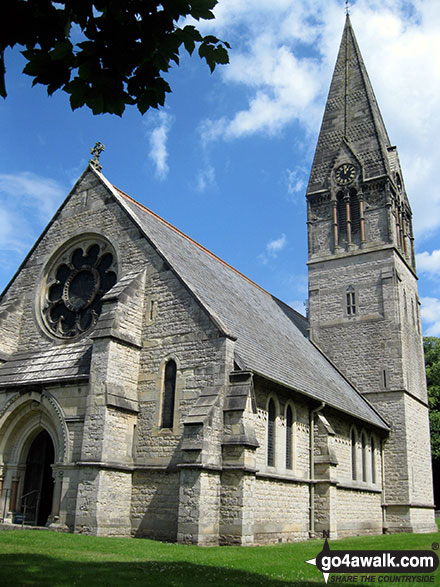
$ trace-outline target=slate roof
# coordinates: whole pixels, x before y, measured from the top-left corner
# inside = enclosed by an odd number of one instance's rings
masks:
[[[102,174],[98,173],[121,206],[137,224],[149,241],[208,312],[224,334],[236,339],[236,351],[243,367],[312,398],[381,428],[388,429],[387,425],[373,408],[310,341],[307,336],[307,320],[291,308],[270,294],[222,260],[117,188],[109,183]]]
[[[31,352],[15,352],[8,361],[0,366],[0,383],[2,387],[10,386],[42,384],[46,382],[75,380],[83,378],[88,379],[91,356],[91,343],[83,341],[76,344],[69,343],[64,346],[58,346],[48,349]]]

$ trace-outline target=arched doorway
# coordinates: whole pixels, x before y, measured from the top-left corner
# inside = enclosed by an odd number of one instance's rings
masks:
[[[21,508],[25,516],[25,523],[34,524],[40,526],[45,525],[51,512],[53,492],[53,481],[51,464],[54,465],[54,446],[51,438],[49,434],[46,430],[42,430],[33,441],[30,447],[26,461],[26,468],[22,494]]]

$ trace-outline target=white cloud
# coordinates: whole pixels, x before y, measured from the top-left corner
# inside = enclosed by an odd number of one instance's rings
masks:
[[[286,180],[288,194],[292,197],[293,200],[297,198],[299,195],[303,196],[305,192],[307,184],[307,171],[298,168],[293,170],[289,169],[286,169],[285,176],[285,182]]]
[[[43,177],[31,172],[22,172],[15,174],[0,174],[0,248],[20,254],[25,252],[42,227],[53,214],[67,194],[68,190],[52,179]]]
[[[224,77],[226,82],[246,86],[252,89],[247,108],[238,111],[230,117],[222,117],[216,120],[205,120],[200,127],[201,138],[205,143],[218,138],[229,140],[248,136],[258,132],[273,135],[277,133],[294,119],[300,119],[310,127],[311,121],[304,114],[314,100],[319,90],[319,68],[312,60],[301,60],[295,57],[286,46],[276,46],[274,38],[262,33],[249,52],[232,57],[230,66],[225,70]]]
[[[277,239],[275,239],[269,242],[266,246],[266,252],[271,256],[276,257],[281,250],[285,247],[287,243],[287,239],[285,234],[284,233]]]
[[[215,182],[215,169],[211,165],[207,163],[205,167],[199,170],[197,175],[196,182],[195,186],[197,191],[201,192],[205,191],[207,187],[213,185]]]
[[[429,336],[440,336],[440,299],[431,297],[423,297],[421,300],[421,311],[422,319],[426,328],[424,328],[424,335]]]
[[[18,263],[67,194],[68,190],[57,182],[50,178],[43,177],[31,172],[22,172],[15,174],[0,174],[0,261],[3,271],[8,274],[14,270]]]
[[[356,4],[357,17],[353,13],[353,21],[358,38],[392,142],[397,145],[403,168],[406,186],[414,214],[414,228],[418,240],[430,235],[440,227],[440,193],[435,187],[437,181],[440,144],[436,139],[440,132],[440,120],[438,113],[440,106],[440,63],[438,59],[440,52],[440,13],[437,0],[419,0],[411,2],[400,0],[388,0],[381,9],[378,2],[362,0]],[[412,9],[412,16],[408,17],[408,9]]]
[[[435,250],[430,253],[425,251],[416,255],[416,259],[417,269],[419,273],[425,273],[432,277],[440,277],[440,250]]]
[[[262,263],[267,264],[270,259],[275,259],[279,254],[285,247],[287,243],[287,238],[284,232],[281,236],[268,242],[266,245],[264,253],[260,254],[258,258],[259,258]]]
[[[206,141],[221,138],[229,140],[257,133],[276,134],[295,119],[301,121],[308,130],[316,130],[322,111],[316,107],[316,99],[323,90],[322,74],[323,70],[322,59],[318,59],[317,49],[323,22],[332,23],[335,0],[318,5],[313,2],[292,2],[288,0],[260,0],[252,4],[235,0],[224,0],[215,9],[216,19],[206,25],[220,36],[231,38],[233,48],[230,52],[230,65],[221,70],[225,82],[249,89],[247,107],[240,109],[232,116],[206,121],[201,127],[202,138]],[[309,44],[316,53],[312,56],[304,56],[303,52],[295,50]]]
[[[23,172],[16,174],[0,174],[0,200],[8,200],[8,208],[14,210],[22,208],[32,208],[35,214],[42,219],[45,220],[53,214],[57,206],[60,205],[62,197],[66,195],[65,188],[52,179],[39,176],[30,172]]]
[[[28,230],[23,231],[23,220],[20,224],[20,215],[12,213],[3,206],[0,206],[0,248],[4,250],[20,253],[25,250],[26,244],[23,240],[25,235]]]
[[[155,167],[156,177],[161,180],[165,179],[169,171],[169,167],[167,161],[168,157],[167,142],[169,132],[173,122],[173,117],[165,111],[161,111],[159,112],[150,114],[150,118],[146,125],[154,125],[154,127],[149,133],[149,148],[150,146],[149,156]]]

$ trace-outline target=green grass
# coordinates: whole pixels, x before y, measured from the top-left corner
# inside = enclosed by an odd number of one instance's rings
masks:
[[[304,562],[315,557],[322,549],[323,540],[251,548],[239,547],[220,547],[206,548],[164,543],[143,539],[100,538],[70,534],[61,534],[45,531],[14,530],[10,531],[0,531],[0,585],[89,586],[133,585],[210,587],[227,585],[231,587],[252,586],[283,587],[295,585],[315,586],[323,584],[322,574],[314,567]],[[440,542],[440,534],[404,534],[369,537],[356,537],[330,542],[331,549],[351,549],[392,550],[431,549],[432,542]],[[437,584],[440,584],[440,570],[435,572]]]

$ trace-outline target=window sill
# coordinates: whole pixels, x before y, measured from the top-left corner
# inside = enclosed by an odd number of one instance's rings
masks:
[[[364,482],[355,481],[351,482],[337,482],[336,485],[338,489],[344,489],[356,491],[361,491],[365,492],[381,494],[382,492],[382,488],[376,484],[374,485]]]

